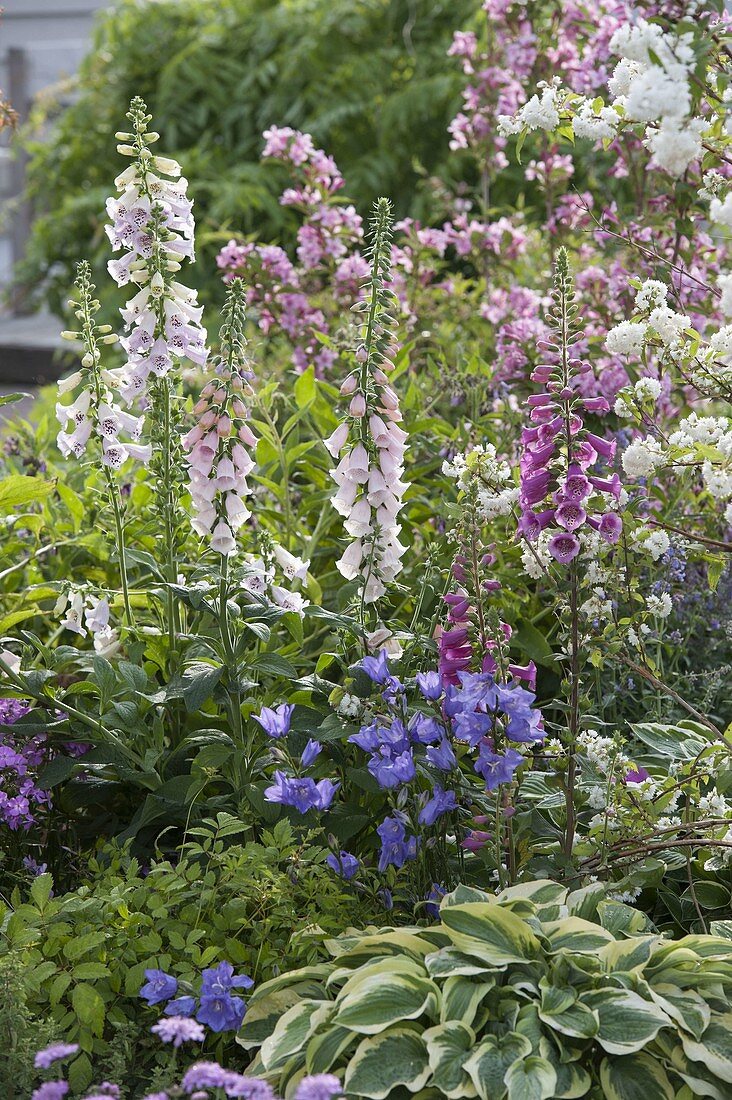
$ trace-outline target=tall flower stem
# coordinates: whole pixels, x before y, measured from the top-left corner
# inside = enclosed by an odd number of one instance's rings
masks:
[[[85,356],[91,364],[92,381],[97,408],[101,406],[103,398],[99,367],[99,358],[92,305],[95,286],[90,282],[90,269],[88,263],[82,262],[79,266],[77,283],[80,293],[80,307],[83,315],[81,336],[85,347]],[[123,597],[125,625],[131,628],[134,623],[131,605],[127,572],[125,528],[118,488],[115,484],[110,467],[104,463],[103,468],[107,492],[114,516],[120,576]]]
[[[171,405],[172,399],[170,379],[166,376],[159,383],[160,407],[162,413],[163,433],[161,460],[162,488],[162,515],[164,526],[164,552],[166,577],[168,584],[166,603],[167,609],[167,624],[170,658],[173,664],[178,630],[178,610],[174,592],[171,586],[177,582],[178,572],[175,515],[176,510],[175,491],[172,482],[172,426]]]
[[[224,554],[221,559],[219,605],[219,622],[223,648],[226,660],[228,690],[233,731],[238,745],[243,745],[243,730],[241,716],[241,697],[238,685],[238,670],[236,654],[233,644],[228,611],[228,557]]]

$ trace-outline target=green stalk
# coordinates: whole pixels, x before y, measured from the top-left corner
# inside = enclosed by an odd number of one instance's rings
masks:
[[[236,654],[233,646],[228,611],[228,559],[227,555],[222,555],[220,576],[219,611],[219,622],[223,646],[226,660],[227,678],[227,687],[229,698],[232,724],[238,745],[243,746],[243,731],[241,715],[241,697],[238,685],[238,672]]]

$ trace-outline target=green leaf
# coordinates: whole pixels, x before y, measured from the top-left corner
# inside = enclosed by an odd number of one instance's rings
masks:
[[[332,1011],[332,1002],[308,1000],[297,1003],[280,1017],[273,1032],[263,1043],[260,1052],[263,1065],[268,1072],[282,1068],[295,1053],[303,1050],[309,1038],[324,1015],[324,1008],[328,1014]]]
[[[574,990],[551,987],[542,989],[541,1004],[539,1010],[539,1018],[553,1030],[572,1037],[593,1038],[598,1034],[599,1028],[598,1015],[576,999]]]
[[[464,1065],[471,1078],[481,1100],[499,1100],[506,1095],[505,1077],[509,1069],[514,1063],[531,1055],[533,1045],[526,1037],[514,1032],[501,1037],[490,1035],[483,1038]]]
[[[46,498],[55,489],[55,483],[44,481],[40,478],[24,475],[14,474],[0,481],[0,512],[5,513],[16,507],[36,503]]]
[[[596,1041],[610,1054],[628,1054],[637,1052],[655,1038],[661,1028],[672,1024],[669,1018],[654,1002],[645,1000],[635,992],[625,989],[619,990],[606,989],[585,993],[581,998],[581,1002],[598,1015],[600,1026]]]
[[[509,1068],[505,1076],[505,1081],[508,1088],[508,1100],[547,1100],[554,1097],[557,1080],[556,1072],[550,1062],[536,1055],[517,1061]]]
[[[600,1078],[604,1096],[610,1100],[674,1100],[675,1091],[659,1060],[645,1053],[638,1053],[631,1055],[603,1060],[600,1067]]]
[[[463,1067],[468,1056],[475,1044],[475,1034],[469,1026],[456,1020],[450,1020],[438,1026],[427,1030],[421,1035],[426,1044],[432,1076],[430,1082],[431,1087],[438,1089],[441,1095],[449,1098],[466,1096],[470,1080]]]
[[[39,910],[43,912],[49,900],[53,886],[53,879],[51,873],[45,873],[36,877],[33,881],[30,888],[30,894],[32,899]]]
[[[67,941],[64,947],[64,955],[69,961],[73,962],[79,959],[84,955],[105,943],[106,935],[102,930],[95,932],[89,932],[80,936],[77,935]]]
[[[286,659],[277,653],[264,653],[259,655],[250,662],[248,668],[276,676],[282,676],[288,678],[295,678],[297,674],[295,667]]]
[[[484,960],[499,967],[518,962],[525,962],[535,957],[539,950],[539,941],[524,920],[497,904],[476,902],[455,906],[443,907],[440,915],[455,946],[460,951]]]
[[[574,953],[582,953],[595,954],[606,945],[613,943],[614,937],[599,925],[584,920],[578,917],[568,917],[563,920],[547,923],[543,927],[543,931],[549,940],[551,952],[568,951]]]
[[[90,1028],[97,1036],[101,1036],[103,1032],[105,1015],[105,1005],[100,995],[92,986],[82,983],[74,987],[72,994],[72,1005],[75,1013],[80,1023]]]
[[[213,666],[202,662],[198,662],[187,667],[183,674],[182,696],[187,710],[190,714],[198,711],[211,696],[223,673],[223,666]]]
[[[383,1100],[400,1085],[406,1086],[411,1092],[418,1092],[426,1085],[431,1072],[425,1045],[420,1035],[416,1031],[406,1028],[392,1028],[385,1033],[364,1039],[357,1048],[347,1068],[345,1078],[345,1090],[347,1094],[372,1100]]]
[[[719,1078],[724,1081],[732,1084],[732,1012],[715,1016],[703,1033],[701,1039],[697,1041],[682,1035],[683,1050],[691,1061],[700,1061]]]
[[[103,699],[109,699],[114,692],[117,683],[117,679],[113,668],[110,662],[102,656],[95,654],[92,658],[92,662],[94,675],[94,679],[100,690]]]
[[[312,364],[296,379],[294,386],[294,392],[295,400],[299,409],[303,409],[314,401],[317,390],[317,384],[315,379],[314,368]]]
[[[442,1023],[453,1020],[458,1020],[465,1024],[470,1025],[474,1019],[479,1005],[488,992],[495,987],[495,980],[479,982],[470,981],[466,976],[452,975],[445,982],[442,988],[441,1019]]]
[[[435,1011],[439,994],[433,983],[425,979],[421,980],[408,974],[391,974],[387,972],[370,974],[344,995],[339,995],[334,1023],[363,1034],[377,1034],[397,1022],[418,1018],[423,1014],[430,1014]],[[393,967],[393,960],[386,960],[386,967]]]

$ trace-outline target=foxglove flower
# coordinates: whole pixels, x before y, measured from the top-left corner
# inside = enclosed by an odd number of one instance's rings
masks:
[[[101,363],[101,347],[118,341],[108,325],[96,325],[95,318],[100,303],[93,297],[96,289],[90,278],[90,266],[84,261],[78,265],[75,283],[79,299],[71,304],[81,325],[80,331],[66,331],[61,335],[67,339],[81,341],[83,348],[82,369],[61,381],[58,388],[60,398],[74,391],[76,395],[70,403],[59,401],[56,405],[56,415],[62,427],[56,438],[63,457],[83,457],[92,438],[98,444],[103,465],[118,470],[129,457],[147,463],[151,453],[150,445],[139,445],[144,419],[125,412],[116,404]]]
[[[176,281],[184,259],[194,262],[194,221],[186,181],[176,160],[154,155],[150,148],[159,138],[147,128],[151,118],[143,101],[136,96],[127,115],[133,132],[117,134],[119,152],[133,161],[114,181],[120,196],[106,201],[110,223],[105,228],[114,251],[124,250],[123,258],[110,261],[107,268],[118,286],[132,284],[138,289],[121,311],[127,332],[121,342],[128,356],[125,366],[107,373],[107,379],[129,404],[144,395],[150,377],[165,378],[176,360],[184,357],[202,367],[207,360],[206,331],[201,325],[202,307],[197,305],[197,293]]]
[[[571,563],[581,551],[583,535],[592,527],[607,544],[617,542],[622,530],[622,521],[615,510],[622,489],[617,475],[607,478],[592,476],[591,469],[600,460],[611,464],[615,453],[615,441],[604,439],[585,429],[583,413],[609,410],[606,399],[583,397],[578,386],[581,376],[590,370],[590,365],[572,356],[572,350],[582,332],[573,310],[574,293],[565,249],[560,249],[557,256],[552,308],[549,319],[558,343],[548,343],[549,350],[556,353],[558,362],[539,365],[532,374],[533,380],[544,384],[545,390],[528,398],[531,426],[523,428],[520,467],[520,533],[530,545],[544,538],[550,556],[562,566]]]
[[[406,549],[399,541],[400,526],[398,519],[407,485],[403,480],[406,432],[398,425],[402,419],[398,396],[387,380],[396,350],[390,330],[393,295],[388,286],[390,278],[390,203],[382,198],[376,205],[372,223],[371,278],[364,288],[364,298],[354,309],[366,315],[361,342],[355,354],[356,366],[341,385],[341,394],[350,398],[348,417],[325,441],[325,446],[339,463],[331,474],[338,487],[331,504],[344,518],[345,529],[352,540],[337,563],[337,568],[347,580],[361,580],[363,603],[372,603],[384,594],[402,568],[401,559]]]
[[[244,290],[240,280],[235,280],[228,291],[220,334],[221,354],[214,366],[213,377],[207,382],[194,409],[199,422],[182,438],[188,466],[188,485],[193,511],[191,523],[197,533],[208,538],[211,548],[223,556],[235,553],[237,546],[236,534],[251,515],[244,499],[251,493],[246,477],[255,466],[249,450],[257,443],[248,423],[251,382],[254,376],[247,357],[244,333]]]

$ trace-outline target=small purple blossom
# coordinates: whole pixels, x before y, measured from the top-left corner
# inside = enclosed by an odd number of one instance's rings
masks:
[[[268,734],[268,735],[276,739],[286,736],[289,731],[294,705],[288,704],[282,704],[276,708],[263,707],[259,715],[251,715]]]
[[[182,1016],[165,1016],[150,1028],[164,1043],[172,1043],[175,1048],[180,1047],[183,1042],[202,1042],[205,1037],[205,1030],[201,1024],[189,1018]]]
[[[425,700],[436,701],[442,696],[442,681],[439,672],[435,671],[430,671],[423,673],[416,674],[416,683]]]
[[[34,1090],[31,1096],[31,1100],[60,1100],[68,1094],[69,1086],[67,1082],[59,1080],[44,1083]]]
[[[317,783],[312,778],[306,777],[294,778],[288,777],[278,769],[275,773],[275,783],[264,791],[265,800],[291,806],[303,814],[313,810],[323,811],[328,809],[331,804],[340,784],[325,778]]]
[[[66,1058],[78,1052],[79,1048],[79,1044],[54,1043],[35,1054],[34,1061],[34,1067],[46,1069],[56,1062]]]
[[[643,766],[635,770],[629,770],[625,775],[624,780],[626,783],[637,784],[641,783],[650,778],[650,774]]]
[[[358,858],[345,850],[341,850],[338,854],[334,853],[330,853],[327,857],[326,862],[329,867],[347,881],[351,880],[358,872],[360,864]]]
[[[295,1100],[332,1100],[333,1097],[342,1096],[343,1092],[343,1086],[339,1079],[333,1074],[317,1074],[303,1078],[295,1091]]]
[[[139,996],[152,1005],[169,1000],[174,996],[178,988],[178,981],[173,977],[160,969],[147,969],[144,973],[146,981],[139,991]]]
[[[428,827],[433,825],[441,816],[457,808],[457,800],[454,790],[445,791],[440,785],[436,784],[431,797],[422,809],[419,815],[419,823]]]

